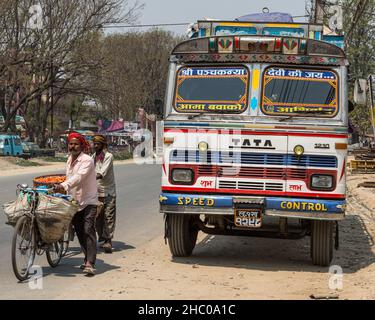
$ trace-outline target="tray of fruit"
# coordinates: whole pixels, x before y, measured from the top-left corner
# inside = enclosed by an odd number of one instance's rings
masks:
[[[33,180],[33,184],[34,188],[38,187],[43,186],[53,187],[54,184],[58,184],[64,182],[66,179],[66,175],[64,174],[55,174],[53,175],[47,175],[35,177]]]

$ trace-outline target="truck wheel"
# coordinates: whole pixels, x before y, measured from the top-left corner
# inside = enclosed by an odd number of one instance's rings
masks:
[[[333,257],[333,247],[334,243],[333,238],[333,221],[323,221],[315,220],[312,221],[311,242],[310,244],[311,248],[311,254],[312,260],[314,265],[324,266],[328,266],[331,262]]]
[[[197,238],[198,232],[198,227],[194,225],[194,215],[180,214],[169,214],[167,218],[167,222],[169,231],[168,241],[171,254],[175,257],[185,257],[190,256],[195,246]]]

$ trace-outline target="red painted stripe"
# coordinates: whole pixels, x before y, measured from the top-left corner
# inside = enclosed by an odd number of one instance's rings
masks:
[[[294,182],[299,181],[303,181],[309,188],[311,175],[316,174],[331,174],[334,178],[334,182],[336,185],[337,170],[331,169],[300,168],[272,167],[260,167],[246,166],[232,167],[229,165],[206,164],[200,165],[187,163],[179,164],[171,163],[169,167],[170,171],[176,168],[186,169],[190,169],[194,171],[194,185],[198,178],[212,177],[221,178],[243,179],[260,180],[258,181],[267,180],[290,181]],[[240,170],[235,174],[225,174],[224,168],[234,169],[233,168]],[[172,184],[171,177],[169,177],[169,183]],[[279,177],[271,176],[278,173]],[[255,170],[251,172],[245,170]],[[297,176],[302,175],[304,176]]]
[[[235,130],[232,129],[228,130],[214,130],[206,129],[208,130],[198,129],[164,129],[164,133],[172,132],[177,133],[193,133],[216,134],[229,134],[252,135],[256,135],[279,136],[300,136],[315,137],[338,138],[345,138],[349,137],[345,134],[340,134],[308,133],[286,132],[277,132],[269,131],[271,132],[254,131],[250,131],[241,129]]]
[[[290,196],[295,197],[318,198],[324,198],[341,199],[345,199],[345,194],[338,194],[306,193],[302,193],[275,191],[249,190],[243,190],[221,189],[212,189],[200,188],[178,187],[162,187],[162,191],[190,192],[212,193],[216,193],[218,194],[222,193],[231,194],[256,195],[273,196]]]
[[[240,38],[238,37],[234,37],[234,45],[236,49],[240,49]]]
[[[343,167],[342,170],[340,178],[340,182],[341,181],[344,175],[346,167],[346,160],[344,159]]]
[[[177,191],[194,192],[212,193],[216,193],[217,191],[217,189],[213,188],[201,188],[183,187],[166,187],[162,186],[162,191]],[[234,191],[236,190],[231,190]]]
[[[165,163],[163,162],[162,166],[165,176],[167,173],[166,172]]]

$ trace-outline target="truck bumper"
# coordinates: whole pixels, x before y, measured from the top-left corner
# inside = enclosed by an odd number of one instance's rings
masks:
[[[345,200],[308,199],[304,198],[261,197],[234,196],[220,195],[188,194],[162,193],[159,198],[160,206],[160,212],[170,214],[181,214],[234,215],[234,209],[239,206],[243,207],[255,205],[261,205],[264,209],[263,214],[268,216],[305,219],[328,220],[341,220],[345,218]]]

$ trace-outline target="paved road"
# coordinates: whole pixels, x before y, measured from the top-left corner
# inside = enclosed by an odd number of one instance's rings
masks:
[[[97,263],[98,275],[103,274],[109,270],[117,268],[115,261],[126,254],[126,250],[132,250],[144,243],[162,234],[163,230],[163,218],[158,212],[158,200],[161,176],[160,165],[148,165],[122,164],[115,166],[115,171],[117,187],[117,227],[114,244],[115,252],[111,255],[99,252]],[[11,241],[13,229],[5,224],[5,216],[0,212],[0,282],[1,286],[0,299],[35,299],[52,298],[62,291],[69,290],[69,286],[76,285],[78,281],[82,281],[83,287],[87,285],[89,279],[83,276],[77,266],[82,262],[82,256],[79,252],[78,242],[73,242],[69,256],[63,259],[62,263],[55,269],[49,268],[45,255],[36,258],[35,264],[42,266],[44,275],[43,280],[43,290],[31,290],[27,283],[18,283],[11,268]],[[31,186],[33,177],[44,173],[38,174],[21,175],[6,177],[0,177],[0,204],[15,199],[15,188],[18,183],[27,183]]]

